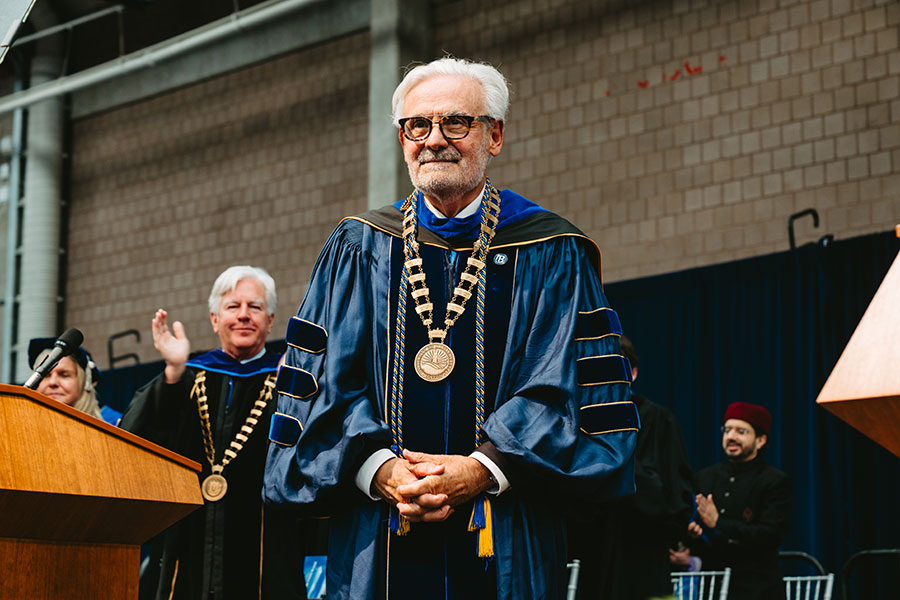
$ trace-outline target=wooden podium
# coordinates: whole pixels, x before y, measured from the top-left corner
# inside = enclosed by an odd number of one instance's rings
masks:
[[[900,255],[897,256],[817,398],[819,404],[900,458]],[[900,225],[896,231],[900,238]]]
[[[141,544],[203,505],[198,479],[199,464],[24,387],[0,384],[0,599],[137,599]]]

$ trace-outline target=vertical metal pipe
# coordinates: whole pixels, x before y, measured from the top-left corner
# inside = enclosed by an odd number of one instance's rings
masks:
[[[15,381],[25,380],[30,370],[27,361],[27,343],[31,338],[55,336],[58,332],[57,314],[60,254],[61,190],[63,142],[63,97],[58,96],[33,105],[29,108],[25,167],[20,282]],[[31,84],[36,85],[59,78],[60,61],[57,54],[38,54],[32,61]]]
[[[21,165],[24,129],[24,108],[14,110],[11,136],[12,142],[10,168],[7,227],[6,274],[2,331],[2,346],[0,346],[0,378],[5,382],[13,382],[14,364],[12,359],[13,327],[13,315],[16,302],[16,257],[18,250],[19,212],[21,193]],[[14,87],[16,93],[24,89],[22,65],[15,55],[8,56],[15,65],[16,74]]]
[[[31,105],[28,110],[25,138],[22,220],[19,224],[21,236],[18,306],[16,327],[17,334],[13,349],[16,356],[14,381],[24,381],[30,373],[27,357],[27,345],[30,339],[37,337],[54,337],[58,332],[58,316],[64,120],[64,96],[60,95]],[[31,62],[29,84],[31,88],[54,81],[62,75],[62,39],[57,35],[37,41]],[[37,28],[42,29],[55,25],[58,21],[50,6],[38,3],[30,15]]]

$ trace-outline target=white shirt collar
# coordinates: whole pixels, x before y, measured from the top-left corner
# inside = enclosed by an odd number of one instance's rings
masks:
[[[453,218],[463,219],[472,215],[479,209],[481,200],[484,196],[486,184],[479,195],[474,199]],[[438,218],[446,219],[447,217],[432,205],[426,197],[424,197],[426,207]]]
[[[261,351],[256,355],[248,359],[239,361],[241,364],[245,364],[253,361],[258,359],[263,356],[266,352],[266,350],[264,346]]]

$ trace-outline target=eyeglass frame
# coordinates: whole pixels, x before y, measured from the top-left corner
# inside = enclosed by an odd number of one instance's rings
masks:
[[[498,119],[485,115],[476,116],[457,114],[450,114],[444,115],[436,119],[430,119],[422,115],[416,115],[409,117],[398,119],[397,123],[403,136],[408,140],[414,142],[421,142],[427,139],[432,133],[434,124],[437,123],[442,136],[449,141],[457,141],[466,138],[470,132],[474,123],[479,121],[488,123],[492,123]],[[443,129],[444,120],[448,118],[458,118],[468,121],[468,128],[465,134],[460,137],[449,137]],[[413,138],[408,135],[405,129],[405,123],[413,119],[422,119],[429,122],[429,128],[427,133],[423,136],[419,138]]]
[[[736,427],[721,425],[720,430],[723,435],[728,433],[733,430],[737,432],[740,435],[746,435],[750,433],[756,431],[752,428],[740,427]]]

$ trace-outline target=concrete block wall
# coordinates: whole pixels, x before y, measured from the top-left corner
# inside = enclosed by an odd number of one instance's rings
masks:
[[[489,170],[496,185],[514,189],[569,218],[599,242],[606,282],[662,273],[788,249],[787,219],[795,212],[814,207],[822,218],[817,230],[807,218],[796,224],[797,241],[805,244],[827,233],[843,238],[894,228],[900,215],[900,47],[897,42],[900,5],[896,0],[634,0],[630,2],[589,2],[581,0],[453,0],[434,3],[434,56],[446,52],[499,65],[514,89],[505,147]],[[104,367],[107,336],[135,327],[145,336],[140,346],[124,341],[118,352],[136,351],[144,361],[157,358],[149,339],[149,320],[158,306],[185,322],[196,349],[218,345],[209,327],[204,299],[215,276],[229,264],[248,263],[267,267],[279,283],[280,298],[274,334],[279,335],[299,302],[321,245],[340,217],[365,210],[369,36],[359,33],[143,102],[76,122],[73,130],[72,207],[66,325],[84,328],[88,344]]]
[[[636,0],[628,3],[540,0],[483,3],[473,0],[437,4],[435,23],[456,23],[436,29],[435,49],[499,65],[512,84],[513,94],[505,148],[492,167],[494,183],[516,190],[569,218],[598,241],[603,252],[605,281],[634,278],[788,249],[787,217],[806,208],[816,208],[822,220],[815,230],[809,217],[796,223],[797,243],[814,241],[827,232],[841,238],[891,229],[900,221],[900,51],[898,44],[899,3],[894,0]]]
[[[298,306],[314,262],[328,234],[343,216],[366,210],[366,106],[368,90],[368,35],[359,33],[171,93],[76,122],[73,129],[70,238],[65,325],[82,328],[86,344],[104,368],[108,363],[106,340],[112,334],[137,327],[142,334],[141,344],[128,337],[116,343],[116,355],[134,351],[145,361],[158,359],[150,337],[150,321],[157,307],[167,308],[171,319],[182,320],[195,350],[220,346],[210,327],[206,300],[215,276],[232,263],[265,267],[277,281],[279,296],[273,339],[283,337],[285,325]]]

